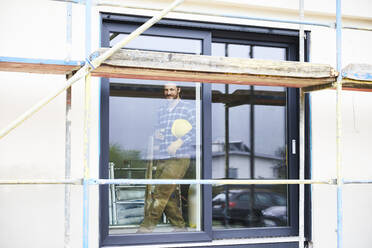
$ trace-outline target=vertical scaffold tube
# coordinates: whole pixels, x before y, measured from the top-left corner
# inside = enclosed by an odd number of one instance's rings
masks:
[[[342,68],[342,32],[342,23],[341,0],[336,0],[336,38],[337,60],[337,70],[339,74],[337,78],[336,99],[336,155],[337,177],[337,248],[343,248],[342,234],[343,236],[343,218],[342,195],[343,183],[342,179],[341,156],[341,126],[342,122],[341,111],[341,105],[342,101],[341,97],[342,91],[342,76],[341,72]]]
[[[85,77],[85,93],[84,116],[84,167],[83,190],[83,248],[89,248],[89,187],[88,183],[89,177],[90,155],[90,128],[91,124],[90,116],[91,108],[90,110],[91,98],[91,75],[89,72]],[[91,14],[92,0],[86,0],[85,5],[85,56],[88,57],[91,52]]]
[[[71,86],[66,91],[66,106],[65,143],[65,179],[71,179]],[[71,185],[67,184],[65,186],[65,196],[64,213],[65,217],[64,224],[64,248],[70,248],[70,235],[71,237],[70,228],[70,212],[71,208],[70,197]],[[66,54],[65,61],[71,61],[72,36],[72,3],[66,3]],[[72,73],[65,76],[67,80],[72,77]]]
[[[66,92],[66,111],[65,142],[65,179],[71,179],[71,86]],[[65,214],[64,246],[65,248],[69,248],[70,246],[70,197],[71,185],[67,184],[65,186]],[[67,78],[71,77],[71,75],[66,75]]]
[[[299,148],[300,159],[299,174],[299,179],[304,181],[305,176],[304,172],[305,162],[305,93],[301,88],[300,93],[300,106],[299,129],[300,133],[299,140],[300,147]],[[304,222],[305,196],[305,188],[303,184],[300,184],[299,187],[299,248],[303,248],[305,240],[304,228],[305,226]],[[299,24],[299,56],[300,62],[304,62],[304,29],[303,24]],[[304,21],[304,0],[299,0],[299,15],[300,21]]]
[[[300,98],[299,129],[300,134],[299,135],[299,157],[300,161],[299,170],[299,178],[300,180],[304,180],[305,176],[304,177],[305,157],[305,93],[301,88],[300,90]],[[299,248],[303,248],[305,240],[304,235],[304,207],[305,203],[304,190],[304,184],[299,184]]]
[[[303,24],[300,24],[299,27],[299,56],[300,62],[304,62],[304,39],[305,37],[304,32],[304,28]],[[304,0],[299,0],[299,17],[300,21],[304,21]]]
[[[90,115],[91,91],[91,75],[90,73],[85,76],[85,105],[84,110],[85,114],[84,133],[84,168],[83,191],[83,247],[88,248],[89,246],[88,237],[89,239],[89,187],[88,183],[89,177],[90,152],[90,137],[91,119]]]

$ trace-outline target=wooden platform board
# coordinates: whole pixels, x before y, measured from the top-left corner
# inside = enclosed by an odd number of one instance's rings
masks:
[[[168,81],[182,81],[214,83],[260,85],[273,86],[294,87],[298,88],[332,83],[336,80],[337,72],[329,65],[283,61],[261,60],[251,59],[220,57],[197,55],[129,50],[122,49],[109,58],[98,68],[92,73],[94,76],[145,79],[161,80]],[[99,49],[98,54],[102,53],[107,49]]]
[[[72,61],[68,62],[61,60],[36,59],[4,57],[0,57],[0,71],[19,72],[31,73],[48,74],[67,74],[74,70],[78,70],[82,66],[84,62],[78,61]]]
[[[284,61],[263,60],[196,55],[145,51],[121,49],[109,58],[91,73],[94,76],[103,77],[156,80],[212,83],[237,84],[290,87],[301,88],[311,91],[320,89],[331,88],[337,77],[338,73],[330,65]],[[80,61],[76,61],[66,62],[62,60],[45,60],[10,58],[0,57],[0,71],[22,72],[48,74],[67,74],[80,68],[84,62]],[[343,80],[344,89],[370,91],[372,90],[372,81],[361,81],[349,79]],[[93,54],[96,57],[104,52],[109,48],[103,48]]]

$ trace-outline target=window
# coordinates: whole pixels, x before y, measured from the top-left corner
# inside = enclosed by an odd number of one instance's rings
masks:
[[[279,87],[215,84],[188,82],[166,82],[154,80],[124,79],[102,79],[101,104],[101,178],[124,178],[145,179],[154,178],[219,179],[223,178],[268,179],[298,178],[297,154],[292,154],[292,140],[298,139],[297,114],[297,90]],[[296,235],[298,223],[297,186],[293,185],[242,185],[238,186],[216,185],[180,185],[176,186],[132,185],[100,185],[101,204],[100,231],[102,245],[170,243],[177,243],[194,241],[208,242],[214,239]],[[128,45],[128,49],[264,59],[295,60],[298,40],[296,31],[276,29],[276,36],[270,29],[168,20],[163,20]],[[102,47],[111,46],[147,19],[139,17],[103,15],[102,34]],[[177,142],[182,143],[176,148],[170,148]]]
[[[233,85],[220,85],[214,84],[212,88],[212,178],[217,179],[221,178],[252,179],[287,179],[286,144],[286,89],[281,87]],[[224,202],[212,202],[213,206],[212,214],[214,230],[225,229],[234,229],[248,227],[287,226],[288,214],[288,203],[277,205],[270,199],[275,196],[282,198],[282,203],[288,199],[287,185],[259,186],[252,185],[226,186],[213,186],[213,195],[222,194],[228,195]],[[286,48],[278,47],[269,47],[244,44],[242,41],[229,39],[224,42],[212,42],[212,55],[217,56],[252,58],[268,58],[280,60],[286,60]],[[267,212],[266,208],[281,208],[280,214],[268,217],[262,213]],[[253,219],[253,213],[259,217]]]

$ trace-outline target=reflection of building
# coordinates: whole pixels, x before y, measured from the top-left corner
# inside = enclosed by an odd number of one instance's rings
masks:
[[[250,172],[251,160],[251,152],[248,146],[241,141],[234,142],[229,142],[229,178],[251,178]],[[255,153],[254,158],[254,164],[255,178],[278,178],[278,167],[285,164],[284,158],[276,155],[271,155],[259,153]],[[225,142],[214,142],[212,145],[212,178],[224,178],[225,176],[226,161],[225,160]]]

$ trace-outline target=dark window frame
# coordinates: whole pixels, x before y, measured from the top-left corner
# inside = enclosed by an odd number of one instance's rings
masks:
[[[120,235],[108,235],[108,209],[103,202],[108,202],[108,193],[108,187],[101,187],[100,191],[101,201],[100,208],[101,218],[100,222],[101,234],[101,245],[117,245],[124,244],[129,245],[140,244],[163,243],[188,242],[191,240],[200,242],[211,241],[212,237],[211,232],[206,231],[185,233],[134,234]],[[211,43],[211,37],[209,32],[203,31],[184,30],[175,28],[164,28],[154,27],[144,32],[144,34],[161,36],[166,37],[177,37],[196,39],[202,40],[202,53],[210,53],[210,47],[205,45]],[[131,33],[139,25],[119,25],[116,23],[112,23],[108,24],[102,24],[102,30],[101,45],[108,47],[110,43],[108,39],[110,32]],[[108,107],[109,91],[109,79],[101,79],[101,94],[102,98],[101,111],[105,112],[106,116],[101,117],[101,129],[108,129],[109,124],[108,119],[109,105]],[[101,134],[101,142],[107,144],[104,148],[106,150],[101,152],[102,156],[100,170],[100,178],[108,178],[108,170],[106,164],[108,164],[108,158],[106,154],[108,153],[108,130],[105,130],[103,137]],[[210,85],[202,84],[202,93],[204,98],[204,93],[210,91],[207,89]],[[203,203],[202,215],[204,216],[208,215],[208,209]],[[209,149],[208,146],[203,146],[202,154],[209,153],[204,149]],[[203,142],[205,142],[207,132],[203,130]],[[202,155],[203,163],[206,163],[205,158],[207,157]],[[209,186],[203,186],[203,193]],[[206,174],[204,168],[202,174]],[[137,237],[141,236],[140,242]],[[203,227],[204,231],[209,229]],[[102,120],[102,118],[106,118],[108,120]],[[202,199],[206,198],[204,195]]]
[[[273,228],[249,228],[249,232],[247,232],[247,228],[235,229],[213,230],[213,239],[236,238],[247,238],[269,236],[293,236],[298,235],[298,185],[288,185],[288,197],[289,199],[288,208],[291,209],[289,215],[289,225],[284,227],[275,227],[275,231]],[[287,106],[286,110],[287,126],[286,144],[289,144],[292,139],[298,140],[298,113],[299,109],[298,104],[299,101],[298,96],[298,90],[287,88]],[[274,47],[273,42],[263,42],[261,36],[257,36],[249,37],[251,40],[244,40],[239,36],[235,35],[236,38],[231,38],[231,32],[223,32],[219,31],[216,38],[212,33],[212,42],[222,42],[232,44],[256,45]],[[298,171],[294,169],[294,165],[298,165],[298,156],[292,156],[292,147],[287,145],[288,149],[288,161],[290,170],[288,172],[288,179],[298,179],[299,177]],[[276,47],[286,48],[286,56],[287,60],[295,61],[296,59],[294,51],[290,51],[296,48],[295,44],[287,43],[280,41],[275,44]],[[228,38],[222,38],[219,36],[230,37]]]
[[[141,242],[138,242],[138,234],[108,235],[108,185],[100,185],[100,246],[164,243],[208,242],[213,239],[232,238],[246,238],[272,236],[298,236],[298,185],[289,185],[289,197],[290,221],[289,226],[270,228],[247,228],[227,230],[212,230],[212,214],[210,210],[212,206],[212,189],[211,185],[202,185],[203,203],[202,228],[205,232],[160,234],[141,234]],[[211,55],[211,42],[225,41],[266,46],[285,47],[287,51],[287,59],[293,61],[298,60],[298,31],[273,28],[232,25],[164,19],[145,33],[159,36],[203,39],[202,54]],[[287,143],[289,158],[289,180],[298,178],[299,155],[290,156],[292,147],[288,145],[290,140],[294,139],[299,140],[298,118],[299,108],[299,94],[298,89],[291,89],[287,88]],[[211,178],[211,147],[206,145],[211,143],[211,115],[211,84],[202,83],[202,141],[203,147],[202,154],[203,170],[202,174],[205,179]],[[101,133],[100,142],[100,178],[108,178],[108,171],[107,166],[108,162],[109,92],[109,79],[101,78],[101,94],[100,129]],[[101,47],[109,47],[109,32],[117,32],[130,33],[140,24],[144,23],[149,17],[127,16],[108,14],[101,14]],[[308,43],[304,43],[307,45],[305,55],[308,61]],[[278,243],[276,247],[282,247],[282,243]],[[242,38],[242,34],[249,35]]]

